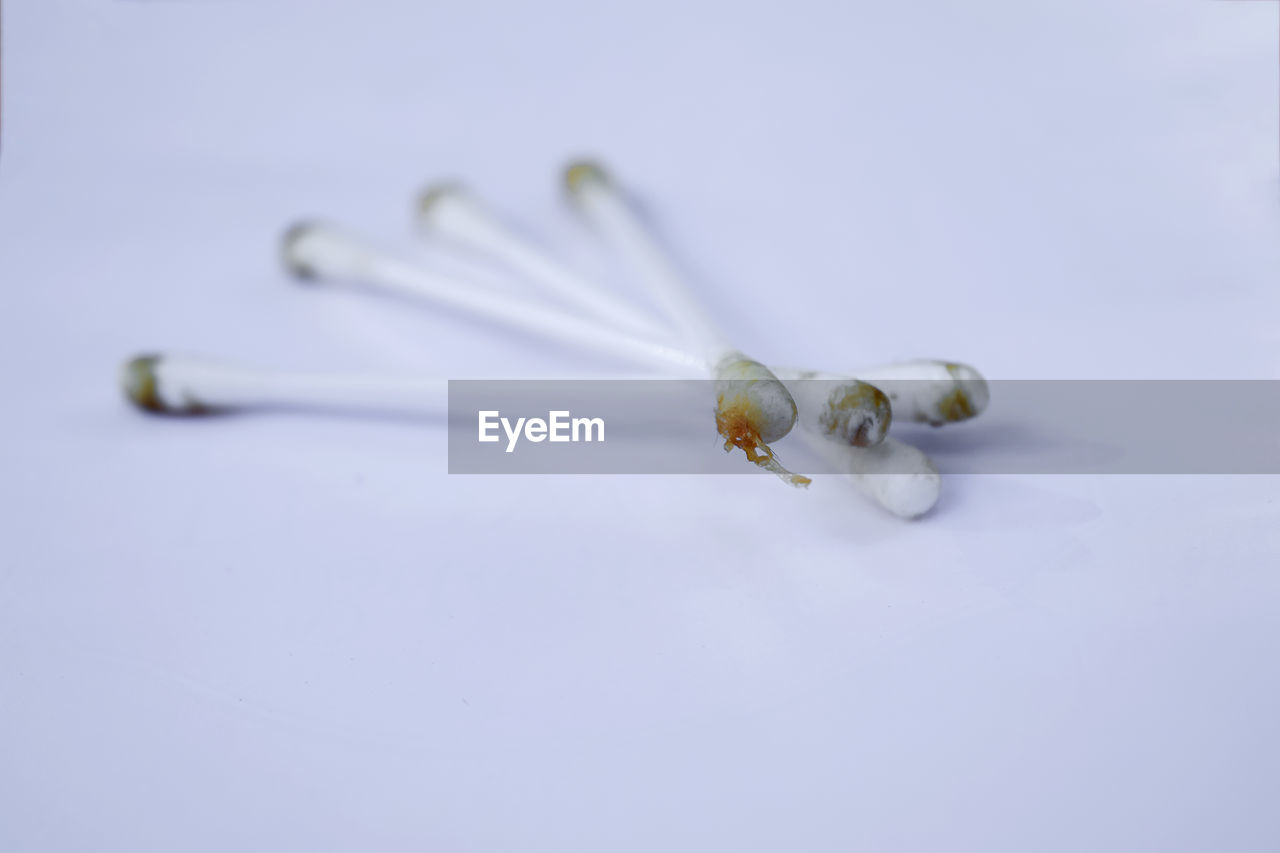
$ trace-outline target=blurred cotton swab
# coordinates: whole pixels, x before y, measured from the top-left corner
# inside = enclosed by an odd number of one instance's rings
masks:
[[[699,349],[709,363],[718,363],[727,352],[733,351],[678,272],[634,212],[628,199],[597,163],[582,161],[571,164],[565,171],[565,185],[570,198],[589,221],[600,230],[607,241],[622,255],[649,289],[686,345]]]
[[[551,258],[548,254],[507,226],[473,195],[457,185],[444,184],[429,188],[420,195],[417,210],[419,227],[426,233],[498,259],[507,266],[599,320],[633,332],[659,338],[665,333],[654,320],[624,301],[593,285]]]
[[[413,299],[426,300],[471,313],[517,329],[653,366],[700,371],[704,369],[701,361],[678,348],[660,342],[618,332],[548,306],[492,292],[438,275],[384,253],[360,238],[334,226],[315,222],[304,222],[288,230],[282,240],[282,256],[287,267],[300,279],[358,282]]]
[[[266,408],[357,412],[445,417],[447,407],[447,381],[435,379],[281,371],[230,364],[215,360],[188,356],[151,354],[134,357],[123,366],[121,380],[125,396],[140,409],[164,414],[195,415],[218,411]]]
[[[793,485],[808,485],[809,479],[790,473],[778,461],[769,445],[788,434],[797,421],[797,406],[786,386],[765,366],[730,346],[696,300],[666,256],[634,214],[627,200],[597,163],[579,162],[570,165],[565,174],[565,185],[571,199],[604,236],[629,262],[660,302],[665,313],[679,331],[682,340],[704,358],[715,380],[717,429],[725,440],[725,449],[742,448],[751,462],[772,471]]]
[[[427,378],[271,370],[194,356],[153,354],[137,356],[124,364],[120,382],[126,398],[141,410],[170,415],[195,416],[219,412],[254,410],[294,410],[383,415],[406,415],[447,418],[447,381]],[[860,450],[809,436],[814,448],[840,471],[846,472],[857,487],[893,514],[911,518],[925,513],[937,499],[939,481],[936,470],[923,454],[907,445],[888,439],[880,447]]]

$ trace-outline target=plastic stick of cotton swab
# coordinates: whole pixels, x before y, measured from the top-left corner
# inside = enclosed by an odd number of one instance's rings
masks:
[[[417,221],[422,231],[478,252],[485,253],[498,259],[510,268],[603,322],[646,336],[660,338],[665,333],[653,319],[623,300],[592,284],[556,261],[530,241],[506,225],[475,196],[458,185],[442,184],[428,189],[420,195],[417,207]]]
[[[797,407],[788,389],[766,366],[731,347],[706,314],[661,249],[635,215],[628,202],[601,167],[591,162],[576,162],[567,168],[564,181],[570,197],[652,290],[684,341],[704,358],[715,380],[717,429],[725,439],[725,449],[742,448],[750,461],[773,472],[794,485],[807,485],[810,480],[793,474],[781,466],[768,444],[784,437],[797,421]]]
[[[319,410],[445,417],[447,410],[447,381],[437,379],[280,371],[229,364],[217,360],[181,355],[151,354],[134,357],[123,366],[121,380],[124,395],[139,408],[152,412],[179,415],[197,415],[210,412],[259,408]]]
[[[307,221],[288,230],[281,241],[284,263],[301,280],[344,280],[362,283],[409,298],[424,299],[487,318],[507,326],[653,366],[700,372],[705,369],[701,360],[663,342],[621,333],[548,306],[463,284],[402,261],[379,250],[358,237],[332,225]]]

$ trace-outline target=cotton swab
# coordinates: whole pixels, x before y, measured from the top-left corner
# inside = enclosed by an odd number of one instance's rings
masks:
[[[567,193],[582,212],[630,262],[661,302],[662,308],[679,331],[682,340],[704,358],[715,379],[717,429],[725,439],[725,449],[742,448],[750,461],[771,471],[793,485],[808,485],[809,479],[790,473],[779,463],[769,444],[783,438],[797,422],[797,405],[786,387],[766,366],[731,347],[704,312],[669,261],[634,214],[625,198],[597,163],[579,162],[570,165],[564,174]]]
[[[547,306],[465,285],[392,257],[358,237],[332,225],[306,221],[289,229],[282,238],[282,256],[287,268],[302,280],[345,280],[364,284],[406,297],[429,300],[494,320],[504,325],[653,366],[686,371],[705,370],[701,360],[661,341],[623,334]]]
[[[443,380],[341,374],[289,372],[234,365],[210,359],[187,356],[153,354],[137,356],[123,365],[121,379],[126,397],[139,408],[152,412],[176,415],[197,415],[218,411],[262,408],[343,411],[444,417],[447,411],[447,382]]]
[[[976,369],[968,365],[937,360],[914,360],[854,370],[853,375],[880,388],[892,402],[894,414],[900,419],[940,426],[973,418],[985,410],[990,398],[988,383]]]
[[[941,478],[932,461],[915,447],[888,437],[877,446],[863,449],[840,445],[811,432],[804,432],[806,443],[829,463],[844,473],[857,488],[889,512],[903,518],[916,518],[928,512],[936,503],[940,494]]]
[[[790,389],[801,413],[801,425],[840,441],[861,447],[873,445],[879,441],[857,441],[862,431],[888,430],[888,416],[881,418],[867,414],[867,407],[853,408],[847,404],[860,398],[862,386],[878,389],[897,420],[927,423],[937,426],[967,420],[980,414],[990,401],[988,385],[980,373],[969,365],[933,360],[915,360],[853,371],[857,378],[829,372],[774,367],[774,371]]]
[[[320,411],[447,417],[447,382],[435,379],[271,370],[198,357],[169,354],[134,356],[122,367],[121,384],[126,397],[141,410],[169,415],[194,416],[217,412],[264,409]],[[902,517],[920,516],[936,501],[939,481],[936,470],[921,452],[888,438],[880,447],[860,450],[807,436],[817,451],[847,474],[860,489],[891,512]]]
[[[427,189],[420,195],[417,207],[417,221],[422,231],[472,250],[497,258],[510,268],[603,322],[646,336],[659,338],[665,333],[654,320],[624,301],[593,285],[552,259],[544,252],[505,224],[473,195],[458,185],[442,184]]]

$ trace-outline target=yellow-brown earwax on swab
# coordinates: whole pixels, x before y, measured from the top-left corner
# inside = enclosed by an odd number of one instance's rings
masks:
[[[773,473],[791,485],[801,487],[809,485],[810,479],[787,470],[778,460],[769,444],[782,438],[790,432],[797,419],[797,406],[785,388],[765,366],[738,353],[727,354],[715,368],[716,409],[715,418],[717,430],[723,438],[726,452],[738,447],[743,450],[749,461]]]

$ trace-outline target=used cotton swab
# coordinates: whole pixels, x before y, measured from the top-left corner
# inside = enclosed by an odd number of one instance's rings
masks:
[[[398,259],[379,250],[358,237],[332,225],[306,221],[288,230],[282,240],[282,255],[287,268],[303,280],[344,280],[366,284],[398,295],[433,301],[497,321],[511,328],[519,329],[643,363],[685,370],[703,370],[702,361],[661,341],[623,334],[547,306],[461,284]]]
[[[125,396],[138,407],[151,412],[179,415],[196,415],[221,411],[259,408],[346,411],[444,417],[447,409],[447,382],[440,380],[406,377],[400,378],[364,375],[290,372],[234,365],[214,360],[189,356],[152,354],[134,357],[123,366],[121,380]]]
[[[705,314],[667,258],[635,216],[628,203],[605,172],[595,163],[581,162],[572,164],[565,173],[566,190],[582,212],[638,270],[660,301],[664,311],[680,332],[683,341],[703,357],[715,378],[717,430],[725,439],[725,450],[740,447],[752,462],[771,471],[793,485],[808,485],[810,479],[788,472],[778,461],[769,444],[783,438],[795,424],[798,414],[795,401],[781,381],[764,365],[731,347]]]
[[[232,411],[269,409],[405,415],[446,418],[446,381],[437,379],[271,370],[194,356],[150,354],[132,358],[122,367],[121,384],[126,398],[141,410],[169,415],[192,416]],[[939,481],[936,470],[923,454],[909,446],[887,438],[881,446],[860,451],[806,435],[819,453],[848,474],[855,485],[893,514],[910,518],[925,513],[937,499]]]
[[[989,389],[986,381],[976,369],[968,365],[936,360],[913,360],[854,370],[853,374],[862,380],[873,384],[887,394],[892,403],[895,415],[902,420],[926,423],[936,426],[963,421],[975,417],[985,409],[989,401]]]

